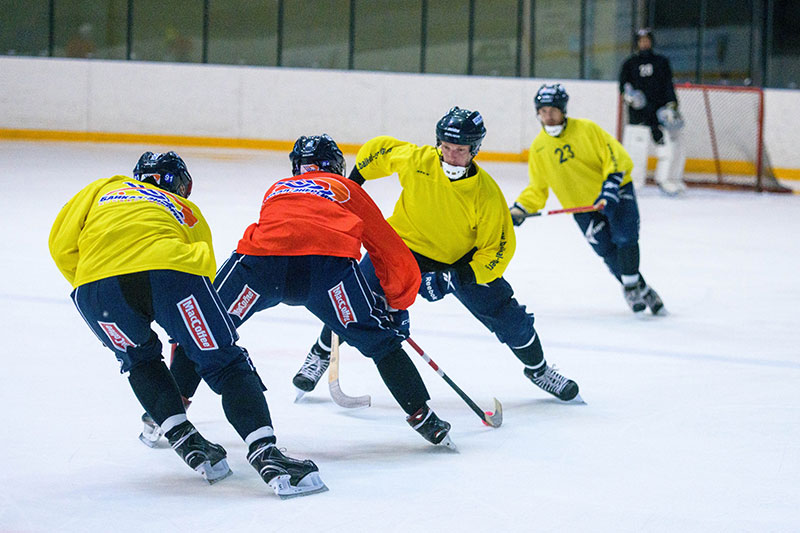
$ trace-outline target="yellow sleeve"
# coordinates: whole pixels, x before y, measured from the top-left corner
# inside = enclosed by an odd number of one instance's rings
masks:
[[[401,161],[394,157],[392,157],[392,153],[401,147],[415,146],[410,143],[404,142],[389,136],[380,136],[370,140],[359,149],[356,159],[356,167],[363,178],[367,180],[380,178],[391,175],[400,170]]]
[[[88,185],[67,202],[56,217],[49,236],[49,249],[57,267],[72,286],[76,273],[79,257],[78,239],[86,221],[86,217],[97,193],[109,179],[100,179]]]
[[[476,251],[472,258],[470,265],[474,273],[477,283],[488,283],[502,276],[514,254],[516,245],[515,235],[512,221],[505,197],[502,192],[493,180],[487,180],[485,189],[482,195],[485,199],[479,217],[475,242]]]
[[[519,195],[516,202],[522,206],[530,213],[537,212],[544,208],[548,198],[549,192],[549,188],[548,184],[543,178],[544,172],[538,159],[534,141],[529,148],[528,162],[529,184]]]
[[[603,146],[602,153],[602,176],[604,180],[609,174],[616,173],[624,173],[623,184],[631,181],[630,175],[633,165],[631,158],[620,142],[600,127],[596,126],[595,131],[598,135]]]

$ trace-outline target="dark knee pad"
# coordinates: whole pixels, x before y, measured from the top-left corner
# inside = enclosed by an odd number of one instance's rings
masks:
[[[430,398],[428,392],[416,367],[401,347],[381,358],[376,364],[381,377],[394,398],[405,412],[410,415],[420,409]]]
[[[160,359],[153,359],[135,366],[130,370],[128,379],[134,393],[142,406],[159,426],[163,424],[166,419],[172,416],[185,413],[181,395],[166,364]]]
[[[271,418],[267,403],[263,393],[263,385],[257,374],[252,371],[238,369],[226,374],[221,384],[222,407],[228,420],[243,440],[254,431],[265,426],[272,426]]]

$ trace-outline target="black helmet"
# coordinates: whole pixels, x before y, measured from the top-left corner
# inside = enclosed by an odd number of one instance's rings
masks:
[[[148,151],[141,155],[133,171],[133,176],[136,180],[152,184],[162,189],[180,196],[188,199],[192,189],[192,179],[182,158],[173,151],[162,153],[155,153]]]
[[[443,142],[447,142],[460,145],[470,145],[470,152],[473,156],[477,155],[486,132],[482,117],[478,111],[471,111],[466,109],[462,109],[456,106],[450,109],[448,113],[437,122],[436,129],[437,147]]]
[[[649,38],[651,42],[651,46],[655,45],[653,32],[651,28],[645,27],[646,28],[641,28],[636,31],[635,36],[635,43],[638,47],[638,39],[645,37]]]
[[[293,176],[313,170],[324,171],[344,176],[346,171],[346,161],[341,151],[333,139],[327,134],[312,136],[302,136],[297,139],[289,156],[292,166]]]
[[[555,107],[561,110],[565,116],[567,112],[567,104],[569,97],[566,91],[561,84],[543,84],[539,89],[534,99],[534,104],[537,112],[543,107],[548,106]]]

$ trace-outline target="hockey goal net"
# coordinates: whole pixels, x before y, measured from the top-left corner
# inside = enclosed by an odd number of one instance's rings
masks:
[[[752,87],[687,84],[675,85],[680,111],[684,121],[684,127],[681,132],[682,143],[686,156],[684,179],[687,184],[719,188],[742,189],[777,192],[791,192],[788,188],[781,185],[774,175],[763,140],[764,108],[763,89]],[[620,102],[619,138],[621,138],[622,128],[627,122],[626,106]],[[655,167],[655,160],[651,158],[647,168]]]

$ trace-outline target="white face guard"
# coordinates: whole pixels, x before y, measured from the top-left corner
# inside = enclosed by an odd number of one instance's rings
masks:
[[[544,129],[547,134],[553,137],[558,137],[564,131],[565,121],[562,124],[550,126],[542,124]]]
[[[451,181],[459,179],[466,175],[467,169],[468,167],[457,166],[449,164],[442,159],[441,162],[442,168],[445,174]]]

